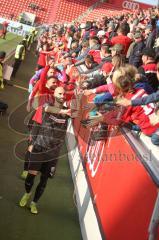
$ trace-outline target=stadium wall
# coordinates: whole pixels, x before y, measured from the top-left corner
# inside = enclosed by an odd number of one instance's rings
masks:
[[[69,157],[72,175],[74,183],[77,201],[77,205],[79,213],[79,219],[84,240],[96,240],[105,239],[114,240],[118,239],[141,240],[148,239],[148,230],[157,197],[157,189],[159,182],[156,178],[159,174],[156,170],[158,167],[154,166],[156,159],[155,150],[147,149],[142,141],[130,133],[117,132],[112,129],[107,140],[93,142],[90,138],[91,131],[85,128],[81,125],[80,120],[85,118],[85,112],[82,112],[79,119],[74,120],[69,126],[67,138],[69,153]],[[150,141],[146,145],[151,146]]]

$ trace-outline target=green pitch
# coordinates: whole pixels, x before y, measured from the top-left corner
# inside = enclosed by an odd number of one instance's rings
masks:
[[[6,40],[0,38],[0,51],[6,51],[6,53],[8,53],[15,49],[17,45],[23,38],[23,37],[17,35],[12,33],[7,33],[6,38]]]
[[[61,152],[62,158],[59,159],[56,175],[54,179],[49,179],[45,192],[38,204],[39,214],[35,216],[31,214],[28,208],[20,208],[18,204],[19,200],[25,192],[24,181],[19,177],[23,169],[25,154],[27,147],[27,141],[23,140],[28,138],[26,134],[28,133],[24,120],[27,114],[26,111],[26,104],[22,105],[28,98],[28,91],[15,87],[6,85],[4,90],[0,92],[0,100],[6,102],[9,106],[8,112],[5,116],[0,116],[0,188],[0,239],[3,240],[82,240],[79,223],[74,194],[74,190],[68,160],[66,147],[64,146]],[[26,57],[12,83],[28,89],[28,82],[34,73],[37,61],[34,54],[36,43],[32,48],[30,52],[27,52]],[[6,41],[2,39],[0,45],[6,52],[14,40],[16,44],[17,37],[9,41],[9,34]],[[8,115],[16,111],[15,109],[19,109],[12,119]],[[34,193],[39,180],[40,179],[36,179],[35,186],[32,193]],[[8,123],[9,118],[12,126],[11,128]],[[8,46],[4,47],[4,42]]]

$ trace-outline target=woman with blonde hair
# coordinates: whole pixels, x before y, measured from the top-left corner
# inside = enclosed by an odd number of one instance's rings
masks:
[[[89,126],[93,126],[98,124],[100,122],[113,125],[119,125],[127,123],[133,123],[137,125],[145,135],[150,136],[151,138],[152,143],[156,145],[159,145],[159,122],[155,123],[155,124],[151,122],[152,116],[153,116],[155,112],[155,108],[154,104],[148,104],[144,106],[137,106],[135,107],[129,106],[122,111],[120,115],[119,111],[113,114],[108,115],[108,113],[103,114],[98,114],[98,116],[92,120],[90,121]],[[115,89],[115,95],[130,100],[145,96],[147,96],[147,95],[146,91],[142,88],[135,88],[135,84],[137,75],[138,74],[137,70],[134,66],[128,65],[123,66],[125,67],[121,67],[115,71],[112,78]]]
[[[115,79],[115,75],[120,75],[120,74],[124,76],[126,74],[130,76],[131,80],[130,80],[132,87],[132,88],[137,89],[144,89],[147,94],[150,94],[154,92],[152,88],[147,81],[146,77],[138,72],[138,70],[135,66],[128,64],[126,64],[124,68],[121,68],[117,69],[117,70],[114,74],[113,78]],[[119,69],[119,73],[118,71]]]
[[[150,136],[151,138],[152,143],[156,145],[159,145],[159,138],[158,134],[159,128],[159,123],[157,123],[153,125],[150,120],[152,115],[155,111],[155,107],[154,104],[148,104],[144,106],[138,106],[134,107],[130,106],[126,108],[125,112],[122,117],[122,121],[127,123],[132,122],[138,125],[143,133],[146,135]],[[117,70],[116,71],[113,76],[113,83],[115,87],[115,91],[117,95],[123,96],[127,99],[130,100],[135,99],[139,97],[147,96],[147,94],[144,89],[137,89],[134,87],[134,83],[136,75],[136,72],[133,66],[130,65],[128,68],[128,66],[122,67]]]

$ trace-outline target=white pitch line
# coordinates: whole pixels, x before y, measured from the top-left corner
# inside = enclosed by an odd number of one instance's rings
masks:
[[[28,91],[28,89],[24,87],[17,85],[14,84],[13,86],[20,89],[27,91]]]

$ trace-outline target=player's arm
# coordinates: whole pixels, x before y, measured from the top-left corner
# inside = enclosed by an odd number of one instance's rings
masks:
[[[44,111],[49,113],[62,114],[69,115],[70,117],[71,113],[71,109],[63,109],[53,106],[45,106]]]

